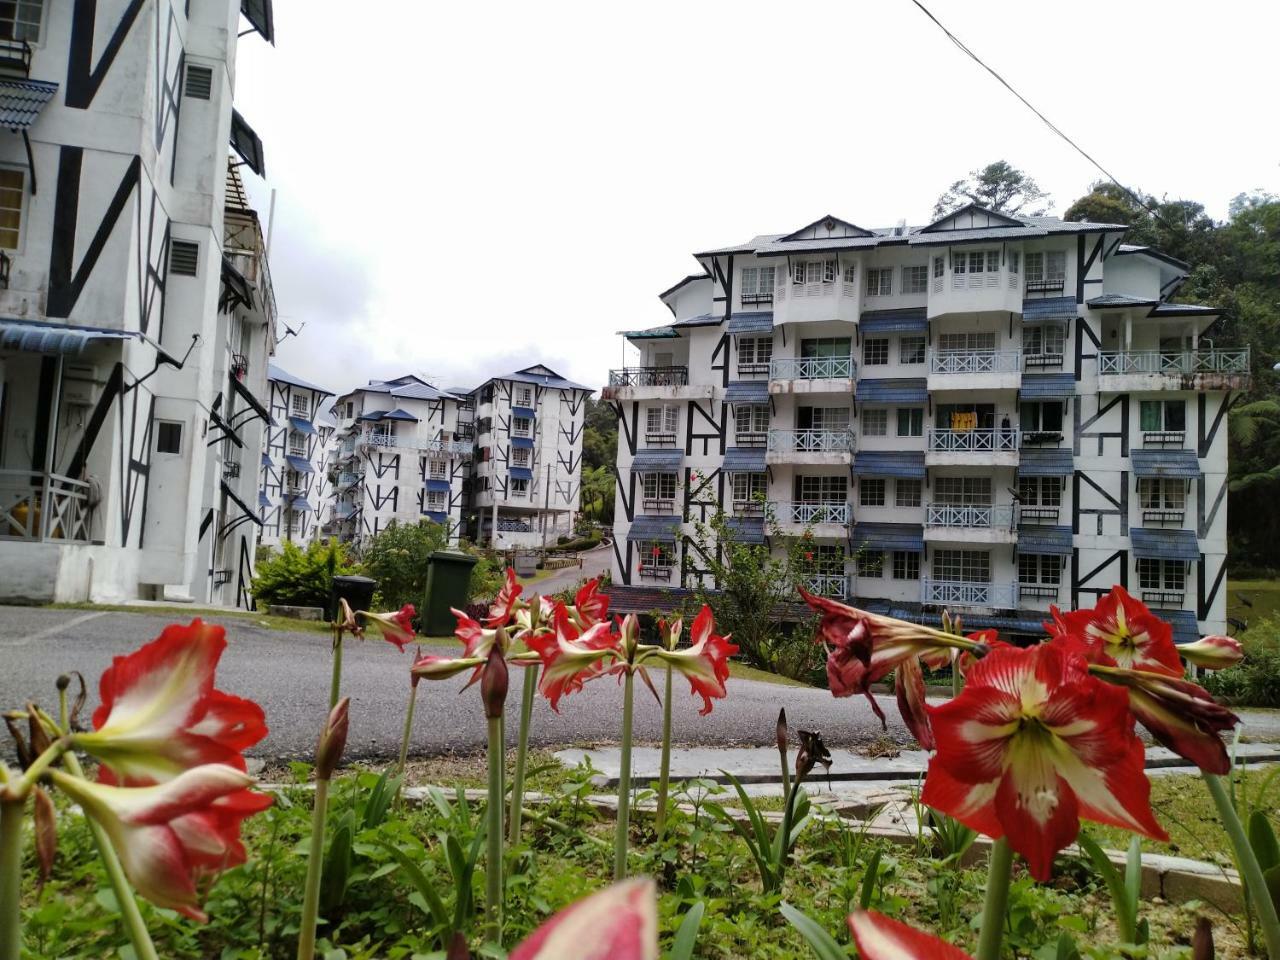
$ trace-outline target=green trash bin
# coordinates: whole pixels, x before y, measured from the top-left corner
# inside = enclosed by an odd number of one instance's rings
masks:
[[[472,569],[477,562],[477,558],[457,551],[444,550],[434,552],[429,558],[424,600],[421,615],[421,632],[428,636],[445,636],[453,634],[457,621],[451,612],[451,608],[465,609],[470,597],[470,582]]]

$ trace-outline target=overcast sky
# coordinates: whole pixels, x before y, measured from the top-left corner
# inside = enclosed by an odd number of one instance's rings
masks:
[[[939,192],[974,167],[1002,158],[1031,173],[1052,195],[1059,215],[1099,174],[940,33],[909,0],[823,2],[447,3],[389,0],[358,6],[334,0],[275,0],[277,46],[247,35],[239,46],[236,104],[265,142],[268,182],[244,173],[264,217],[270,188],[278,190],[271,262],[281,318],[302,333],[280,345],[276,362],[339,393],[367,380],[416,371],[442,386],[463,385],[538,362],[596,388],[623,356],[617,330],[661,324],[670,316],[655,295],[697,267],[690,252],[795,229],[829,212],[867,227],[926,222]],[[928,0],[936,16],[1116,176],[1153,194],[1200,200],[1220,219],[1234,194],[1260,188],[1280,193],[1280,125],[1275,124],[1280,3],[1086,0],[1048,5],[1015,0]]]

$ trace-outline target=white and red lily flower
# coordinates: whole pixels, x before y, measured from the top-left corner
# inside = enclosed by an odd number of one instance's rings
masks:
[[[421,679],[435,680],[446,679],[468,670],[473,670],[484,666],[486,659],[475,657],[446,657],[435,655],[424,655],[415,661],[410,668],[411,678],[414,683]]]
[[[608,621],[597,622],[585,630],[580,630],[565,607],[561,604],[554,615],[555,633],[526,637],[526,643],[541,659],[543,670],[539,682],[539,690],[548,700],[552,709],[558,712],[558,701],[564,696],[582,689],[586,682],[604,674],[606,661],[618,655],[620,650],[620,639]]]
[[[208,764],[194,767],[162,783],[141,787],[121,787],[88,781],[55,769],[49,772],[52,782],[104,828],[135,890],[152,903],[202,921],[207,918],[199,908],[196,885],[202,877],[245,862],[245,851],[239,837],[242,820],[271,806],[272,798],[249,790],[254,778],[226,764]]]
[[[641,878],[617,884],[577,901],[553,915],[510,953],[509,960],[658,960],[658,926],[655,885],[651,879]]]
[[[599,578],[594,578],[582,586],[577,592],[571,614],[580,627],[584,630],[597,623],[608,620],[609,595],[599,591]]]
[[[971,960],[969,954],[951,944],[874,911],[856,911],[848,916],[847,921],[861,957],[865,960]]]
[[[730,637],[716,634],[713,614],[709,606],[704,605],[692,624],[690,636],[692,646],[683,650],[670,649],[664,643],[653,651],[654,655],[670,664],[690,681],[692,692],[702,697],[705,704],[699,713],[705,716],[712,711],[712,699],[726,697],[726,682],[729,676],[729,658],[738,652],[739,647],[730,642]],[[677,620],[674,626],[673,646],[679,635],[681,621]]]
[[[1052,620],[1043,624],[1051,636],[1076,636],[1090,649],[1089,661],[1128,669],[1165,673],[1172,676],[1182,676],[1184,672],[1169,623],[1154,615],[1144,603],[1133,597],[1121,586],[1115,584],[1109,594],[1101,598],[1094,608],[1063,612],[1053,605],[1050,609]]]
[[[1244,658],[1243,646],[1233,637],[1216,635],[1203,637],[1193,643],[1177,646],[1178,654],[1192,664],[1203,669],[1212,670],[1224,669],[1236,665]]]
[[[209,763],[225,764],[242,771],[246,766],[241,752],[261,740],[268,733],[263,710],[254,702],[214,689],[216,668],[226,644],[224,628],[196,620],[188,626],[169,625],[158,638],[126,656],[116,658],[99,680],[101,703],[92,716],[94,731],[74,735],[73,745],[100,760],[99,778],[105,782],[148,783],[170,779],[190,768]]]
[[[509,623],[524,587],[518,583],[514,568],[507,567],[504,584],[490,605],[489,612],[484,622],[486,627],[493,627],[504,626]]]
[[[413,619],[416,614],[415,607],[411,604],[406,604],[399,611],[383,613],[371,613],[361,610],[360,615],[368,622],[372,622],[379,630],[385,640],[396,645],[401,652],[415,639]]]
[[[1127,693],[1092,676],[1083,657],[1059,645],[1048,644],[1024,650],[1001,647],[970,668],[963,692],[947,703],[927,708],[938,749],[930,762],[921,801],[992,838],[1007,837],[1012,848],[1024,856],[1035,879],[1048,880],[1055,854],[1077,838],[1081,817],[1163,841],[1168,838],[1151,811],[1142,742],[1135,736]]]

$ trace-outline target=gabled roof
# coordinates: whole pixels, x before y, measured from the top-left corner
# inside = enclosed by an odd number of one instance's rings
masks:
[[[1121,243],[1117,249],[1116,255],[1144,255],[1163,262],[1180,270],[1189,272],[1191,268],[1187,263],[1148,246],[1127,244]]]
[[[333,391],[313,384],[289,373],[274,363],[268,362],[268,377],[271,381],[283,383],[320,393],[325,396],[333,396]]]
[[[821,227],[826,233],[828,238],[844,238],[852,236],[865,237],[873,236],[872,232],[846,221],[828,214],[801,228],[780,238],[780,242],[786,243],[801,240],[824,239],[816,236],[803,236],[811,231],[818,232],[814,229]]]
[[[491,378],[491,380],[504,380],[534,384],[555,389],[564,389],[581,390],[592,392],[591,388],[569,381],[547,366],[540,364],[536,364],[508,374]]]
[[[688,275],[669,288],[658,295],[660,299],[664,300],[672,294],[678,291],[690,283],[704,279],[710,279],[705,272],[698,274],[692,274]]]
[[[1025,222],[1012,216],[983,207],[975,202],[971,202],[947,214],[919,230],[923,233],[945,231],[979,229],[993,229],[1001,226],[1013,228],[1018,228],[1026,226]],[[985,219],[986,223],[977,223],[981,219]]]

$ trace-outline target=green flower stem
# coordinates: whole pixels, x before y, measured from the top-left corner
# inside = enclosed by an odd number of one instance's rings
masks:
[[[624,682],[624,695],[621,740],[621,749],[617,817],[614,856],[614,876],[615,882],[625,878],[627,871],[627,857],[629,841],[629,818],[631,783],[631,760],[634,678],[631,670],[626,670]]]
[[[951,666],[952,670],[951,677],[952,696],[957,698],[960,694],[962,689],[962,680],[959,667],[959,656],[953,658]]]
[[[158,960],[158,956],[141,913],[134,893],[112,844],[104,829],[93,818],[85,818],[94,841],[121,914],[122,920],[132,943],[137,960]],[[83,770],[76,755],[69,751],[62,756],[62,764],[71,775],[83,778]]]
[[[331,712],[338,702],[340,696],[343,648],[343,627],[336,625],[332,653],[332,666],[331,685],[329,703],[329,709]]]
[[[411,684],[411,695],[407,706],[401,746],[398,760],[396,776],[401,778],[405,771],[413,721],[418,684],[415,679]]]
[[[521,830],[525,778],[531,718],[537,687],[538,670],[534,667],[525,667],[524,672],[519,733],[512,788],[510,812],[508,826],[510,843],[514,844],[519,842]]]
[[[1269,958],[1280,958],[1280,922],[1274,900],[1269,894],[1269,889],[1254,851],[1232,801],[1228,790],[1221,777],[1206,772],[1202,774],[1233,848],[1250,899],[1256,907]]]
[[[663,720],[660,771],[655,818],[655,831],[660,840],[664,834],[669,792],[671,743],[672,733],[672,711],[673,669],[671,663],[667,661],[663,701]]]
[[[790,845],[790,835],[792,831],[794,822],[794,811],[801,785],[801,780],[798,776],[792,783],[788,791],[782,819],[777,840],[777,850],[778,854],[775,873],[777,890],[781,891],[785,871],[789,861]]]
[[[976,960],[998,960],[1003,936],[1012,868],[1013,852],[1006,837],[993,842],[990,854],[989,871]]]
[[[22,942],[20,902],[21,898],[23,821],[25,808],[25,796],[20,800],[8,799],[0,803],[0,960],[19,960]]]
[[[315,948],[320,889],[323,867],[323,848],[327,814],[329,781],[321,778],[316,783],[306,879],[297,953],[297,960],[313,960]]]
[[[502,717],[490,717],[488,721],[488,768],[487,821],[486,839],[487,845],[486,876],[486,920],[488,940],[496,944],[501,943],[503,884],[503,825],[504,793],[503,786],[504,764],[504,745]]]

